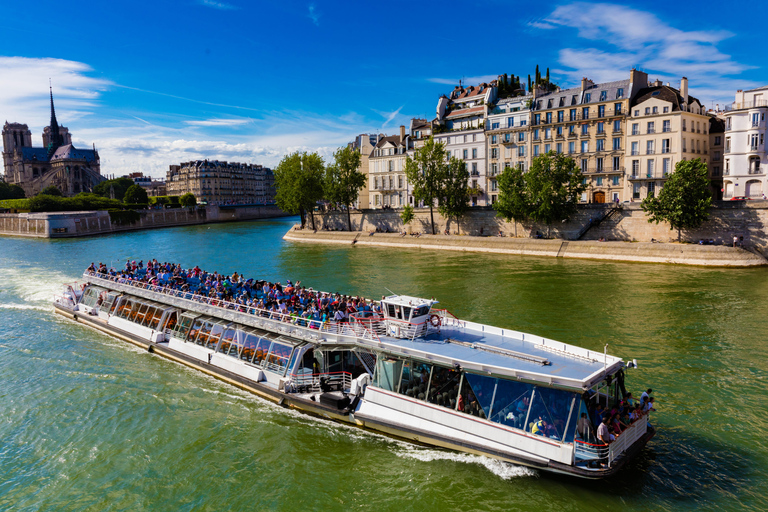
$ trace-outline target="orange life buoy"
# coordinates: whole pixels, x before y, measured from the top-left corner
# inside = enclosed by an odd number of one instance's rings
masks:
[[[441,324],[441,318],[436,314],[432,314],[430,317],[430,322],[433,327],[439,327]]]

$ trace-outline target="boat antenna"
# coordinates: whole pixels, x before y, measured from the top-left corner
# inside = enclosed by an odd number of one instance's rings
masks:
[[[400,295],[396,293],[385,287],[385,288],[390,294],[395,295]]]

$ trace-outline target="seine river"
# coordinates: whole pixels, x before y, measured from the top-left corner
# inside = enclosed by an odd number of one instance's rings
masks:
[[[294,244],[280,239],[294,219],[154,230],[75,240],[30,240],[0,238],[0,510],[151,511],[256,510],[585,510],[768,510],[768,269],[730,270],[410,250]],[[601,351],[607,342],[609,353],[639,361],[639,369],[628,371],[628,385],[635,392],[652,386],[659,407],[652,420],[659,432],[637,461],[610,481],[590,482],[549,475],[484,458],[417,446],[286,410],[216,380],[54,315],[49,301],[62,283],[75,281],[91,261],[108,263],[124,258],[169,260],[226,273],[235,272],[282,282],[289,278],[320,289],[377,297],[390,291],[437,299],[459,317],[529,332]]]

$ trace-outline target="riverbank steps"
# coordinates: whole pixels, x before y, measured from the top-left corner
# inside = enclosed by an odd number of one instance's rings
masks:
[[[639,203],[607,204],[582,204],[568,222],[556,222],[549,226],[530,222],[508,222],[497,216],[496,211],[489,207],[477,207],[470,209],[458,224],[454,219],[446,220],[434,209],[435,233],[443,233],[448,229],[451,234],[478,235],[496,235],[500,232],[506,237],[532,237],[539,233],[547,238],[593,240],[648,242],[653,241],[698,243],[701,239],[712,240],[719,245],[732,245],[733,236],[737,236],[745,247],[757,248],[764,254],[768,253],[768,201],[752,200],[748,201],[719,201],[711,208],[709,220],[696,230],[672,230],[667,223],[651,223]],[[414,221],[404,227],[398,210],[364,210],[351,212],[352,230],[362,231],[401,232],[404,228],[407,232],[432,233],[429,208],[416,208]],[[307,225],[319,230],[348,231],[348,221],[346,212],[331,212],[324,214],[314,214],[314,227],[311,218],[307,218]]]
[[[297,242],[324,243],[363,246],[371,246],[493,253],[526,256],[558,257],[650,263],[660,263],[723,267],[748,267],[768,265],[768,260],[761,255],[738,247],[676,243],[569,241],[542,239],[477,236],[437,235],[404,236],[395,233],[342,232],[301,230],[295,226],[284,235],[285,240]]]

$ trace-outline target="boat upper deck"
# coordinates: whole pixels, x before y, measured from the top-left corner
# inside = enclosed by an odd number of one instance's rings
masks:
[[[622,367],[623,363],[620,358],[529,334],[466,321],[443,314],[440,327],[430,327],[424,336],[408,338],[393,337],[371,327],[371,323],[316,321],[194,294],[188,291],[87,271],[83,277],[92,284],[173,306],[182,310],[216,317],[321,345],[355,345],[403,357],[411,357],[443,364],[450,367],[458,365],[466,370],[533,381],[572,389],[585,390]]]

